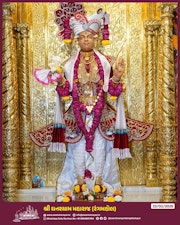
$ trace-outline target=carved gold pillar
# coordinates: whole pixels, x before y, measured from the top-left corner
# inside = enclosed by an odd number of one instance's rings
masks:
[[[158,57],[157,74],[157,84],[156,88],[157,96],[157,102],[156,106],[157,114],[157,125],[156,123],[157,129],[157,140],[158,158],[158,170],[159,186],[161,186],[162,177],[161,168],[159,164],[160,164],[160,150],[161,142],[160,144],[161,136],[161,131],[160,133],[161,127],[161,112],[162,114],[161,105],[161,101],[163,96],[162,95],[161,89],[162,85],[162,79],[163,61],[162,63],[163,56],[162,52],[163,47],[162,42],[162,26],[161,26],[158,39]]]
[[[18,51],[17,58],[18,71],[19,93],[19,112],[20,126],[19,124],[20,132],[20,184],[20,188],[27,189],[32,187],[31,166],[31,162],[30,141],[29,136],[31,123],[30,110],[30,95],[29,80],[29,76],[28,43],[28,34],[29,28],[28,24],[24,23],[19,23],[14,26],[14,30],[18,33],[16,33],[17,43],[17,53]]]
[[[2,133],[3,139],[3,157],[2,161],[3,165],[3,200],[10,202],[16,201],[16,191],[18,187],[19,173],[19,132],[18,97],[18,84],[16,62],[16,49],[14,45],[13,37],[12,20],[13,7],[12,3],[3,3],[2,5],[3,19],[2,24],[3,28],[2,39],[2,92],[2,109],[3,119],[2,117],[3,125]]]
[[[172,202],[176,201],[177,197],[177,131],[176,116],[175,89],[174,64],[172,40],[172,27],[173,10],[178,6],[174,3],[162,3],[160,9],[161,7],[161,11],[162,31],[162,55],[161,88],[161,103],[160,130],[159,128],[160,136],[159,134],[160,140],[160,165],[162,192],[162,197],[161,201],[166,202]]]
[[[146,185],[151,187],[156,186],[158,186],[157,165],[157,125],[156,127],[157,121],[157,108],[156,110],[157,104],[156,100],[157,98],[156,88],[157,80],[157,72],[158,50],[158,37],[159,29],[161,24],[160,21],[146,21],[145,23],[146,37],[146,66],[145,89],[145,109],[146,121],[153,124],[154,128],[153,132],[146,142]]]

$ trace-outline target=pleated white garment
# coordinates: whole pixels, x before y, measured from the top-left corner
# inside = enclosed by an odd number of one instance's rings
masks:
[[[102,180],[103,184],[107,187],[107,195],[112,195],[114,190],[120,190],[121,186],[119,178],[119,171],[116,159],[112,155],[113,142],[105,140],[100,134],[97,128],[95,134],[95,138],[93,148],[92,156],[85,151],[85,141],[84,136],[79,143],[71,144],[68,145],[68,149],[61,174],[60,175],[57,182],[57,195],[63,195],[67,191],[72,192],[72,188],[77,182],[77,175],[84,176],[84,170],[86,169],[90,170],[93,176],[90,180],[90,178],[85,178],[86,185],[88,190],[93,190],[96,176],[102,176]]]

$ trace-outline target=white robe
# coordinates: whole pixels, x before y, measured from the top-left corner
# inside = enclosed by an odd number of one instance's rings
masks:
[[[108,141],[102,137],[97,128],[95,132],[95,137],[93,145],[93,150],[91,154],[87,153],[85,149],[85,140],[84,135],[80,141],[74,144],[68,144],[68,149],[64,163],[63,168],[57,182],[57,195],[63,195],[67,191],[72,192],[72,188],[77,182],[77,176],[84,176],[85,169],[90,170],[93,175],[91,179],[85,178],[86,185],[88,190],[93,190],[95,182],[96,176],[102,176],[102,183],[106,186],[107,190],[107,195],[112,195],[114,190],[121,190],[119,168],[117,164],[117,158],[114,157],[112,149],[113,149],[113,141]],[[76,60],[79,53],[78,54],[70,58],[66,63],[64,67],[66,79],[70,82],[70,91],[72,91],[73,85],[74,68],[74,64]],[[106,58],[100,53],[95,51],[101,61],[103,67],[104,73],[104,84],[103,89],[106,93],[108,91],[108,87],[110,76],[110,71],[111,67],[109,63]],[[129,158],[131,156],[127,154]],[[92,117],[91,120],[92,123]]]
[[[119,168],[117,164],[117,159],[112,155],[113,142],[105,140],[101,135],[97,129],[96,129],[92,155],[94,156],[94,161],[89,153],[85,151],[85,141],[84,136],[78,143],[74,144],[68,144],[68,149],[61,174],[60,175],[57,182],[57,195],[63,195],[67,191],[72,192],[72,188],[77,182],[77,174],[82,175],[84,174],[84,169],[90,170],[93,175],[91,179],[87,178],[85,179],[86,185],[89,190],[93,190],[94,185],[96,176],[102,176],[102,182],[107,188],[107,195],[112,195],[114,190],[120,190],[121,187],[120,180]],[[85,163],[83,167],[84,161]]]

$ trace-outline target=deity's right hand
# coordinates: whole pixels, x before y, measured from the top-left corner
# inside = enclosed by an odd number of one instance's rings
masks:
[[[52,80],[57,82],[61,82],[64,78],[62,77],[64,77],[64,73],[62,68],[58,66],[55,68],[51,68],[48,74],[48,78]]]
[[[113,74],[116,78],[120,80],[120,79],[123,74],[125,70],[125,64],[124,59],[117,59],[116,66],[115,64],[115,69],[113,70]]]

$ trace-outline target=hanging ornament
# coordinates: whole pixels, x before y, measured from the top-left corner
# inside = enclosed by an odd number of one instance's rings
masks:
[[[58,32],[57,37],[61,38],[66,44],[71,43],[71,35],[72,31],[69,24],[69,21],[72,16],[74,16],[75,13],[79,12],[83,14],[85,14],[85,11],[83,7],[83,4],[74,2],[61,2],[59,8],[55,10],[55,22],[58,26],[60,31]]]

